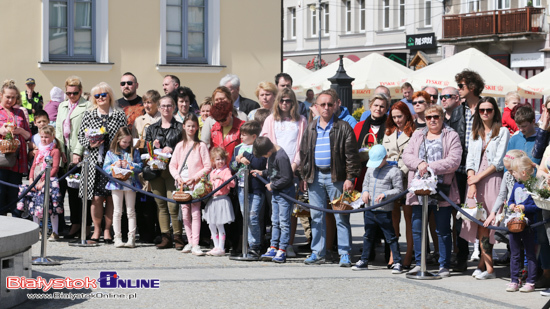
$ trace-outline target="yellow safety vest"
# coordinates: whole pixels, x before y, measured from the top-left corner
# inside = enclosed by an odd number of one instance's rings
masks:
[[[32,110],[32,103],[27,100],[26,90],[21,92],[22,103],[22,107],[26,108],[28,110]],[[34,122],[34,113],[33,115],[30,111],[29,114],[29,123]],[[38,103],[40,99],[41,95],[39,93],[38,96],[33,98],[34,102],[34,103]]]

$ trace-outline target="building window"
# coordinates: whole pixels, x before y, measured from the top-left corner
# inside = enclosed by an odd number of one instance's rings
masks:
[[[64,1],[49,1],[48,7],[49,11],[48,51],[49,60],[94,61],[95,41],[94,31],[95,7],[94,3],[90,0],[66,0]]]
[[[399,26],[400,28],[405,27],[405,0],[399,0]]]
[[[469,0],[468,3],[468,12],[470,13],[475,12],[479,12],[480,10],[480,0]]]
[[[315,10],[311,11],[311,31],[311,35],[312,37],[316,37],[317,35],[317,24],[318,20],[317,13],[317,7]]]
[[[360,29],[361,31],[365,31],[366,27],[366,11],[365,0],[360,0]]]
[[[424,25],[427,26],[431,26],[431,14],[432,16],[431,7],[431,0],[427,0],[426,2],[425,0],[424,13]]]
[[[542,5],[541,0],[534,0],[533,3],[534,6],[537,7],[542,7]]]
[[[510,9],[510,0],[496,0],[497,2],[497,9]]]
[[[383,0],[383,21],[384,29],[389,29],[390,27],[390,20],[389,22],[390,16],[390,11],[389,0]]]
[[[291,38],[296,38],[296,8],[289,8],[290,19],[291,25],[290,23],[291,28],[290,30]]]
[[[324,36],[329,35],[329,5],[330,4],[326,3],[324,4],[323,5],[323,9],[324,15],[323,22]]]
[[[167,0],[166,5],[166,57],[168,63],[206,63],[206,45],[207,39],[206,35],[207,15],[206,1],[202,0]]]
[[[351,0],[347,0],[345,3],[345,12],[346,32],[350,33],[351,31],[352,33],[352,15]]]

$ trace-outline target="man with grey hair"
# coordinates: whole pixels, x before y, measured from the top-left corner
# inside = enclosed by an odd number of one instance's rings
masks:
[[[247,98],[242,97],[239,92],[240,92],[240,80],[238,76],[234,74],[228,74],[220,80],[220,86],[225,86],[230,90],[232,98],[234,102],[234,107],[238,110],[243,112],[248,116],[249,112],[255,109],[260,108],[260,106],[257,102]]]
[[[454,87],[447,87],[442,90],[440,97],[441,102],[442,106],[445,110],[445,122],[447,123],[450,119],[453,111],[460,103],[459,92],[457,91],[459,90]]]
[[[424,91],[428,93],[430,95],[431,99],[431,104],[437,104],[438,100],[438,97],[439,93],[437,88],[430,86],[424,86],[422,89],[422,91]]]
[[[374,95],[380,94],[384,94],[388,99],[388,102],[391,102],[391,93],[389,89],[386,86],[380,85],[379,86],[375,88]],[[369,117],[371,113],[370,109],[367,109],[361,116],[360,121],[364,121],[365,120]],[[388,110],[389,112],[389,107]]]

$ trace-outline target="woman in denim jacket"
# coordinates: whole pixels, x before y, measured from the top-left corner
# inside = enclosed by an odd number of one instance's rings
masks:
[[[466,167],[468,178],[468,190],[466,204],[471,207],[476,207],[475,198],[477,198],[477,202],[481,203],[488,214],[497,197],[502,180],[504,166],[503,161],[506,152],[509,139],[509,130],[501,125],[502,121],[499,109],[496,100],[491,97],[483,97],[476,106],[472,128],[472,135],[470,136],[469,147],[466,163]],[[496,278],[493,271],[492,248],[494,241],[494,231],[478,225],[468,220],[464,220],[462,226],[460,237],[473,243],[477,237],[480,241],[481,253],[479,264],[473,275],[476,279],[484,280]]]

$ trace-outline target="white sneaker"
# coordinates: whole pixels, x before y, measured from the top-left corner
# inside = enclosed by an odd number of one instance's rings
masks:
[[[493,272],[494,273],[489,273],[486,271],[483,272],[475,277],[476,279],[481,280],[494,279],[496,278],[496,274]]]
[[[295,252],[292,245],[288,245],[286,249],[286,256],[289,258],[294,258],[296,257],[296,253]]]
[[[200,248],[200,246],[196,245],[197,246],[193,246],[191,252],[194,255],[199,256],[203,256],[205,254]]]
[[[541,296],[550,296],[550,289],[546,289],[546,290],[540,292]]]
[[[114,247],[116,248],[120,248],[124,247],[125,244],[124,243],[120,237],[115,237],[114,242]]]
[[[411,274],[416,273],[421,271],[421,266],[417,266],[419,265],[416,266],[409,271],[408,274]]]
[[[189,242],[187,245],[185,245],[184,249],[183,247],[182,253],[191,253],[193,247]]]
[[[472,274],[472,277],[475,277],[483,273],[483,271],[481,269],[477,268],[476,269]]]
[[[475,249],[472,254],[470,258],[470,261],[479,261],[480,257],[480,251],[476,249]]]

